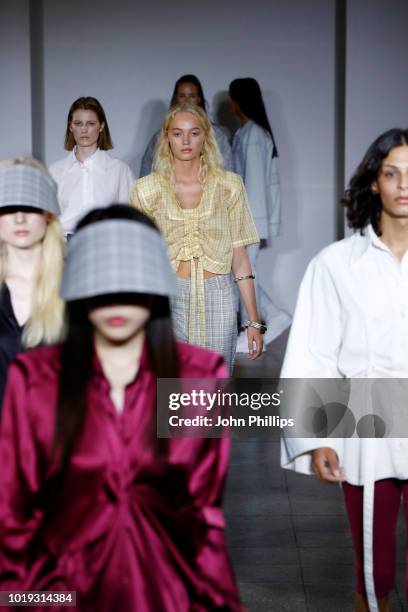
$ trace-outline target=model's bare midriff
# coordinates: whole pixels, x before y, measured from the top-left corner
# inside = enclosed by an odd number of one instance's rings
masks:
[[[180,261],[179,266],[176,273],[179,278],[187,279],[191,279],[191,260],[186,261]],[[204,270],[204,278],[210,278],[217,275],[216,274],[206,270]],[[198,258],[194,258],[195,262],[195,265],[197,265]]]

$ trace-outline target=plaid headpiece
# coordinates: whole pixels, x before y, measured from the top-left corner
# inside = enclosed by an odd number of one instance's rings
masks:
[[[22,163],[4,166],[0,166],[0,208],[11,206],[28,206],[40,209],[56,215],[61,213],[57,197],[57,185],[51,176],[42,170]]]
[[[138,222],[120,219],[109,219],[93,223],[78,230],[68,244],[68,252],[62,280],[61,295],[64,300],[69,301],[113,293],[142,293],[155,295],[170,296],[176,294],[175,276],[168,257],[166,243],[158,231]]]

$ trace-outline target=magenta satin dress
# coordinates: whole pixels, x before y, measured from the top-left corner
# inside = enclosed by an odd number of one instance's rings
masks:
[[[149,365],[146,348],[142,355],[140,368],[134,382],[127,386],[124,410],[119,414],[110,398],[108,382],[96,357],[94,372],[89,388],[89,399],[83,438],[73,453],[66,475],[64,491],[57,496],[50,485],[59,465],[50,452],[55,421],[60,349],[56,346],[35,349],[20,355],[11,367],[5,398],[0,438],[0,590],[18,590],[77,591],[76,610],[98,612],[206,612],[214,610],[242,611],[235,580],[224,542],[224,522],[221,507],[221,498],[229,459],[230,443],[229,439],[172,439],[166,457],[161,459],[147,442],[155,414],[156,379]],[[192,345],[178,344],[181,377],[224,378],[227,370],[218,355]],[[70,610],[57,605],[36,610]]]

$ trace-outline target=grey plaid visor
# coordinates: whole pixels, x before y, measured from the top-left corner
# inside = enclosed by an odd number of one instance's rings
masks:
[[[0,167],[0,208],[20,206],[26,206],[36,208],[48,212],[57,216],[61,213],[57,196],[57,185],[53,179],[45,172],[38,168],[19,163]]]
[[[67,256],[60,293],[62,298],[69,301],[115,293],[141,293],[166,296],[176,295],[176,285],[175,276],[168,257],[166,244],[160,233],[156,230],[134,221],[116,219],[99,221],[80,229],[69,242]]]

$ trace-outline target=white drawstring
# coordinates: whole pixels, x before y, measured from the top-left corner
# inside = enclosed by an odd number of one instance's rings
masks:
[[[374,490],[375,484],[373,480],[369,480],[364,486],[363,497],[363,536],[364,558],[364,576],[367,599],[370,612],[378,612],[377,599],[375,593],[375,587],[373,571],[373,532],[374,496]]]

